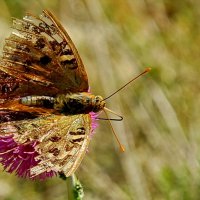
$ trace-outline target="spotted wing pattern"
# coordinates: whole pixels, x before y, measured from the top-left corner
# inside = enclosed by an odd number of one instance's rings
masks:
[[[21,96],[36,95],[43,95],[54,96],[57,94],[72,92],[82,92],[88,90],[88,79],[81,59],[72,41],[67,33],[57,19],[53,15],[53,14],[45,9],[39,17],[28,14],[22,19],[13,19],[13,31],[10,36],[6,39],[1,60],[0,61],[0,100],[5,99],[10,99]]]
[[[91,122],[91,118],[89,114],[80,114],[78,115],[67,116],[61,115],[51,115],[42,117],[42,116],[35,119],[30,120],[26,120],[7,122],[0,124],[0,136],[6,136],[13,135],[15,141],[19,144],[24,144],[30,142],[37,141],[38,143],[34,149],[38,152],[38,156],[34,159],[40,161],[36,166],[30,169],[31,173],[31,177],[35,177],[41,174],[46,171],[50,171],[61,172],[68,176],[69,176],[76,170],[80,163],[87,149],[90,140]]]

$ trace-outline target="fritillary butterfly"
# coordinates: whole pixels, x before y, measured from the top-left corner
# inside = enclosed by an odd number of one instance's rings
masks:
[[[22,177],[38,178],[42,179],[52,176],[57,173],[63,173],[66,177],[71,175],[78,167],[87,149],[90,139],[90,134],[95,125],[95,114],[102,110],[105,106],[105,102],[101,96],[94,96],[87,90],[89,89],[87,75],[80,57],[72,41],[66,31],[55,17],[50,11],[44,10],[42,14],[38,17],[28,13],[23,19],[13,19],[13,26],[14,30],[6,40],[3,50],[3,55],[0,61],[0,161],[4,167],[9,172],[15,172]]]
[[[0,162],[3,166],[5,170],[11,173],[14,172],[21,177],[28,177],[32,179],[44,179],[59,173],[67,177],[73,174],[80,164],[87,149],[91,138],[90,134],[96,126],[95,120],[98,112],[105,109],[105,100],[112,96],[138,77],[150,70],[150,67],[108,97],[104,99],[100,96],[92,95],[89,91],[88,78],[81,59],[75,46],[67,33],[60,23],[50,11],[44,10],[42,14],[38,17],[28,13],[23,19],[13,19],[13,32],[5,41],[2,58],[0,60]],[[123,152],[123,145],[120,146]]]

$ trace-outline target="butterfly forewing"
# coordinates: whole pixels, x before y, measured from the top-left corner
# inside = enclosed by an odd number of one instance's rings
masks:
[[[0,81],[1,85],[0,92],[0,98],[13,98],[17,96],[34,95],[41,95],[56,96],[54,95],[70,92],[82,92],[88,90],[88,82],[86,73],[83,64],[74,45],[69,36],[55,17],[48,11],[43,11],[43,13],[39,18],[28,13],[22,20],[18,19],[13,19],[13,27],[14,31],[5,42],[2,58],[0,62]]]

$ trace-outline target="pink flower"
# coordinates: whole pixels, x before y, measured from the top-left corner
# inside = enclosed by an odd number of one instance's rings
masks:
[[[38,154],[35,150],[35,145],[36,147],[37,142],[34,142],[22,144],[17,144],[14,140],[12,135],[8,136],[0,136],[0,161],[4,167],[5,170],[10,173],[15,172],[19,177],[26,178],[31,178],[30,171],[31,168],[37,165],[40,161],[36,161],[35,158]],[[32,178],[33,179],[38,179],[43,180],[48,177],[52,177],[52,176],[56,175],[56,172],[52,171],[48,172],[45,172],[37,176]]]
[[[98,115],[98,113],[92,112],[88,113],[90,114],[92,120],[91,127],[92,128],[90,136],[93,136],[94,135],[94,131],[98,126],[97,119],[96,119]]]

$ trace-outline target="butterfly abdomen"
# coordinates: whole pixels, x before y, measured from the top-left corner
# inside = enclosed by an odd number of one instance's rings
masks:
[[[44,96],[27,96],[25,97],[24,97],[20,99],[20,103],[25,104],[23,105],[34,106],[38,106],[48,108],[53,108],[54,102],[54,97]]]
[[[21,98],[20,102],[24,105],[41,107],[54,109],[57,111],[66,115],[79,114],[83,114],[91,112],[97,112],[103,109],[105,105],[105,101],[104,103],[102,96],[96,96],[89,93],[84,92],[82,93],[78,93],[62,95],[58,95],[57,97],[41,96],[28,96]]]

